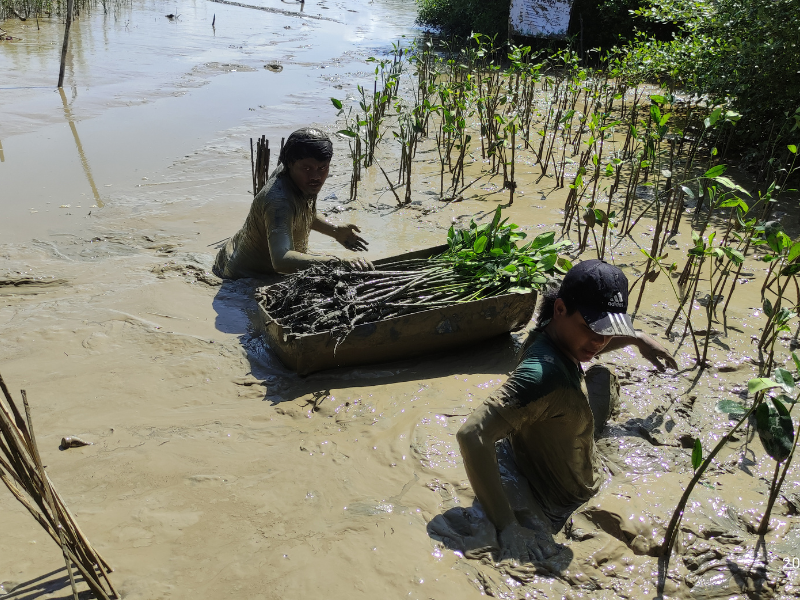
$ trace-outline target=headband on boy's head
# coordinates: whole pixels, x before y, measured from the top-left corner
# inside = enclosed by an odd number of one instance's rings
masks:
[[[594,259],[581,262],[568,271],[561,285],[558,296],[576,306],[581,315],[592,330],[601,335],[624,336],[636,336],[631,319],[627,313],[628,301],[628,281],[621,269],[600,260]]]
[[[313,128],[303,128],[293,132],[285,142],[279,156],[279,162],[287,167],[293,162],[307,158],[313,158],[322,162],[326,162],[331,160],[333,152],[333,146],[332,142],[328,136],[320,130]]]

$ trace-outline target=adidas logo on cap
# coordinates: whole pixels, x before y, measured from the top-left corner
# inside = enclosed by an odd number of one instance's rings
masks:
[[[621,293],[618,291],[608,302],[608,308],[622,308],[624,305],[623,299]]]

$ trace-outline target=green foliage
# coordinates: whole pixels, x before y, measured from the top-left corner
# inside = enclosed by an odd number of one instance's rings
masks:
[[[776,387],[780,387],[780,384],[775,382],[768,378],[753,378],[748,383],[748,392],[751,394],[755,394],[762,391]]]
[[[631,13],[643,6],[648,0],[574,0],[568,34],[573,37],[575,46],[583,45],[583,49],[587,51],[593,48],[609,49],[618,44],[633,40],[636,31],[642,31],[655,39],[666,41],[670,39],[676,27],[669,23],[655,22],[641,18]],[[419,7],[418,21],[423,24],[440,27],[445,33],[468,37],[471,32],[478,32],[505,39],[508,32],[510,0],[416,0]]]
[[[555,234],[551,232],[541,234],[532,241],[518,248],[517,243],[526,238],[526,234],[518,230],[518,225],[501,220],[501,208],[497,207],[491,222],[479,226],[472,220],[468,229],[456,230],[451,226],[447,239],[449,250],[438,259],[451,262],[455,271],[462,275],[467,275],[487,286],[497,283],[512,283],[509,293],[526,293],[540,288],[548,282],[548,276],[556,272],[564,273],[572,266],[569,261],[558,256],[559,251],[572,245],[570,241],[554,242]]]
[[[636,15],[652,23],[670,24],[676,27],[677,33],[674,40],[661,41],[641,33],[627,51],[626,63],[629,69],[638,69],[649,79],[658,80],[690,92],[707,95],[714,104],[730,101],[742,115],[741,126],[736,129],[737,135],[748,143],[759,143],[771,134],[768,124],[775,123],[779,129],[794,115],[800,101],[800,53],[799,49],[800,13],[796,0],[647,0],[651,5],[635,10]]]
[[[737,420],[741,419],[743,415],[747,412],[747,408],[740,402],[726,399],[718,402],[716,406],[717,411],[728,415],[730,419]]]
[[[486,0],[416,0],[419,8],[418,23],[439,27],[447,34],[465,37],[470,36],[472,32],[478,32],[505,39],[507,35],[510,3],[508,1]]]
[[[642,32],[650,38],[663,41],[669,40],[677,29],[673,24],[656,22],[644,19],[632,12],[647,4],[647,0],[574,0],[569,31],[578,45],[582,42],[584,50],[595,48],[608,49],[634,40],[637,32]]]
[[[771,403],[763,402],[759,405],[756,411],[756,420],[759,437],[766,451],[774,460],[781,462],[790,456],[794,440],[794,428],[789,411],[781,401],[775,398],[770,398]]]
[[[701,465],[703,461],[703,457],[702,444],[699,438],[695,440],[691,458],[692,465],[695,472]]]

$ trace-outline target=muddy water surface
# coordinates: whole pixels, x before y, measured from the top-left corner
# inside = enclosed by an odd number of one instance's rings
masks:
[[[467,480],[453,435],[472,409],[507,378],[525,332],[441,356],[298,377],[285,369],[250,327],[253,282],[220,283],[209,272],[215,243],[237,231],[250,203],[249,138],[265,133],[274,145],[300,124],[337,129],[329,97],[353,95],[356,82],[370,82],[365,57],[386,54],[399,35],[415,35],[411,2],[377,2],[307,3],[303,11],[342,23],[203,2],[135,4],[132,10],[86,15],[76,22],[65,94],[52,91],[61,26],[13,22],[1,25],[15,40],[0,47],[0,183],[0,369],[13,389],[25,388],[31,400],[39,442],[50,475],[94,544],[115,567],[114,580],[126,598],[475,598],[653,598],[659,565],[647,552],[662,539],[665,522],[691,473],[689,449],[697,436],[709,448],[732,424],[713,408],[719,399],[740,399],[756,369],[750,338],[761,326],[757,284],[743,283],[729,310],[729,327],[712,341],[713,368],[698,377],[686,342],[664,340],[685,370],[660,376],[631,351],[605,356],[623,382],[623,407],[600,441],[607,482],[556,539],[564,549],[545,566],[499,562],[484,548],[494,542]],[[769,534],[755,559],[756,528],[774,464],[745,432],[721,456],[688,505],[679,555],[671,560],[666,595],[679,598],[796,597],[800,579],[791,565],[800,545],[797,468],[790,473]],[[368,172],[358,202],[346,203],[349,178],[342,143],[338,141],[333,174],[321,195],[320,208],[334,221],[360,224],[375,258],[440,243],[449,224],[487,215],[507,196],[489,179],[462,202],[445,205],[434,198],[438,185],[432,147],[421,148],[413,204],[398,212],[379,172]],[[16,598],[67,596],[60,552],[9,494],[0,492],[0,593]],[[558,228],[564,197],[532,167],[517,166],[521,192],[509,215],[531,233]],[[676,305],[662,276],[649,291],[636,325],[658,335]],[[614,249],[614,260],[634,276],[642,264],[637,243],[649,245],[647,227]],[[312,248],[348,256],[330,240],[313,234]],[[59,452],[58,444],[68,434],[95,444]],[[763,278],[763,267],[753,261],[743,279]],[[259,5],[291,12],[297,6],[270,0]],[[675,248],[686,246],[687,228]]]

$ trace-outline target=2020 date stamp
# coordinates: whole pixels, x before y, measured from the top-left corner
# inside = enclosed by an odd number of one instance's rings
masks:
[[[784,565],[784,570],[800,570],[800,557],[783,557]]]

